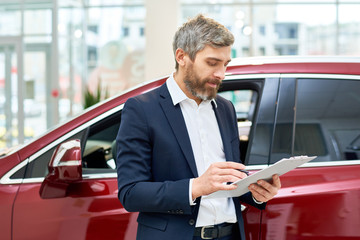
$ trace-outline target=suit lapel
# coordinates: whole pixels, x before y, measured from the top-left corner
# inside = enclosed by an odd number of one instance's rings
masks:
[[[233,161],[231,145],[230,130],[229,128],[227,119],[225,117],[226,115],[224,111],[225,111],[225,107],[221,101],[216,101],[217,106],[217,108],[213,102],[212,103],[213,108],[219,127],[221,136],[223,144],[226,161]]]
[[[171,127],[185,157],[187,161],[194,176],[198,177],[197,169],[189,137],[184,119],[181,110],[180,105],[178,104],[174,106],[169,92],[165,83],[160,90],[160,103]]]

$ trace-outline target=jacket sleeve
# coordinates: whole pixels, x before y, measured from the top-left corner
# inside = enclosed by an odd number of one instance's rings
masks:
[[[152,170],[152,143],[149,128],[148,117],[143,108],[143,104],[137,98],[132,98],[127,101],[122,112],[120,128],[117,137],[117,159],[118,191],[119,200],[127,211],[170,213],[175,214],[191,214],[192,208],[189,203],[189,179],[185,179],[174,181],[167,181],[155,182]]]

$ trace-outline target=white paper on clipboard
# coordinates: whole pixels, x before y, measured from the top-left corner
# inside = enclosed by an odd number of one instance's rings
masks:
[[[230,190],[228,191],[224,190],[218,191],[203,197],[206,198],[210,198],[233,197],[240,196],[249,191],[248,186],[253,183],[255,183],[259,180],[262,179],[266,180],[270,180],[274,174],[278,174],[279,176],[295,168],[316,158],[318,156],[312,156],[310,157],[306,156],[295,156],[297,157],[284,158],[274,164],[247,177],[231,184],[239,185],[235,190]]]

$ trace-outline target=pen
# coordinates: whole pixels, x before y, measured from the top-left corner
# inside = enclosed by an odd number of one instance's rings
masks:
[[[248,171],[240,169],[236,169],[239,171],[245,173],[248,177],[250,173]],[[232,182],[228,182],[227,184],[234,184]]]
[[[239,171],[245,173],[248,177],[250,173],[248,171],[240,169],[238,169]]]

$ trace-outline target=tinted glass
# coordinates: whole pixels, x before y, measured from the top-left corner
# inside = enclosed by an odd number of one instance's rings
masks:
[[[254,124],[252,129],[252,133],[249,142],[250,149],[250,153],[245,162],[248,165],[267,164],[269,160],[269,157],[271,142],[273,135],[273,126],[275,117],[276,103],[277,98],[278,94],[278,88],[279,82],[278,78],[266,78],[264,88],[260,93],[260,102],[257,113],[256,117],[254,119]]]
[[[319,155],[314,161],[326,161],[349,160],[360,159],[360,80],[328,79],[298,79],[297,118],[295,145],[295,154]]]
[[[83,163],[83,174],[93,174],[102,173],[115,172],[115,166],[116,148],[115,141],[118,131],[120,123],[120,112],[106,118],[95,124],[90,127],[89,134],[86,140],[85,148],[83,152],[82,165]]]
[[[57,146],[58,145],[54,146],[54,147],[42,154],[38,157],[29,163],[27,169],[26,166],[19,170],[18,172],[21,171],[26,168],[25,178],[41,178],[46,176],[48,172],[48,164]],[[64,141],[67,141],[71,139],[82,139],[83,135],[84,135],[83,132],[80,132],[71,137]],[[16,173],[12,176],[12,178],[15,176],[21,176]]]
[[[246,155],[248,144],[250,131],[257,102],[258,102],[258,94],[256,91],[248,89],[243,89],[239,90],[225,91],[218,94],[231,101],[234,105],[238,121],[239,136],[240,142],[240,148],[241,160],[244,162]]]
[[[295,95],[295,81],[292,79],[281,79],[277,103],[276,120],[275,130],[273,134],[273,139],[271,147],[272,150],[270,163],[273,163],[285,157],[290,157],[292,152],[293,125],[294,117]]]
[[[306,79],[286,78],[280,80],[280,86],[277,96],[267,100],[263,99],[260,106],[259,119],[263,118],[265,112],[272,108],[264,108],[263,106],[271,106],[275,98],[277,103],[274,112],[275,126],[271,121],[270,115],[268,115],[267,121],[258,121],[255,132],[249,164],[262,164],[273,163],[285,157],[289,157],[295,155],[301,155],[318,156],[314,161],[324,161],[355,160],[360,158],[360,129],[359,125],[360,121],[360,80],[332,79]],[[268,155],[266,151],[268,143],[271,149],[270,163],[266,161]],[[275,94],[277,88],[269,89],[269,93]]]

